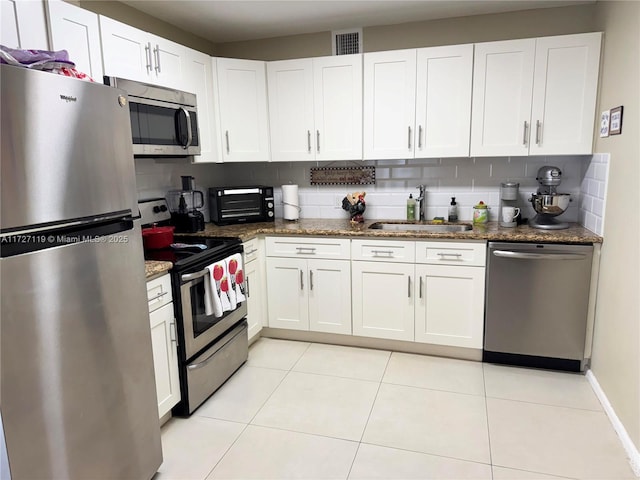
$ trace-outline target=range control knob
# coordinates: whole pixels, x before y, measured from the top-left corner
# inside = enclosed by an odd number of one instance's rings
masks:
[[[275,205],[271,202],[268,202],[267,207],[269,208],[273,208],[274,206]]]
[[[159,206],[154,206],[153,209],[153,213],[160,213],[161,209],[161,207]]]
[[[268,211],[268,216],[271,217],[273,217],[274,216],[274,212],[270,211],[269,213]]]
[[[161,212],[165,212],[167,211],[167,207],[166,205],[162,205],[159,207]]]

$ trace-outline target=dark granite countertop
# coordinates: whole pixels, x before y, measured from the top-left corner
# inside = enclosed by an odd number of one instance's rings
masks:
[[[473,230],[462,232],[449,232],[445,233],[388,231],[367,229],[371,224],[385,221],[380,219],[368,220],[361,224],[352,225],[349,220],[335,219],[301,219],[297,221],[290,221],[278,219],[273,222],[269,222],[224,226],[217,226],[211,223],[206,224],[204,231],[189,235],[209,237],[233,237],[246,241],[258,235],[289,235],[366,237],[408,239],[413,240],[430,239],[477,240],[518,242],[572,243],[577,244],[602,243],[603,238],[576,223],[572,223],[568,229],[560,230],[544,230],[532,228],[527,225],[523,225],[513,228],[507,228],[499,226],[498,222],[490,222],[485,225],[474,225]],[[388,222],[398,223],[398,220],[388,220]]]

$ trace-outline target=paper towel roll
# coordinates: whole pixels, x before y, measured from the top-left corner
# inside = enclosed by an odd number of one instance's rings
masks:
[[[282,185],[282,196],[284,208],[283,209],[283,215],[285,220],[297,220],[299,217],[300,208],[299,206],[298,189],[298,185]]]

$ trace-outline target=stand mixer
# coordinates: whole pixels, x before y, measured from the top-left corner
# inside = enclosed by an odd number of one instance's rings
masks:
[[[552,166],[543,166],[538,170],[536,179],[540,185],[537,190],[537,194],[532,194],[530,201],[537,214],[533,219],[529,220],[529,225],[534,228],[552,230],[561,229],[565,229],[569,227],[568,222],[561,222],[553,218],[565,212],[571,200],[570,194],[557,193],[557,188],[561,182],[562,172],[558,167]]]

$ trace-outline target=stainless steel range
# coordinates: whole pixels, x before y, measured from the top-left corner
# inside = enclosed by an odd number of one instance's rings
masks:
[[[173,410],[174,415],[189,416],[246,361],[248,355],[247,314],[246,302],[243,298],[244,282],[241,257],[243,250],[240,240],[232,238],[209,238],[194,236],[179,236],[173,246],[165,249],[145,251],[145,259],[170,261],[174,264],[171,273],[178,339],[179,370],[181,390],[181,401]],[[144,224],[169,222],[170,216],[164,198],[139,203]],[[238,293],[234,299],[231,292]],[[225,266],[231,266],[225,273]]]

